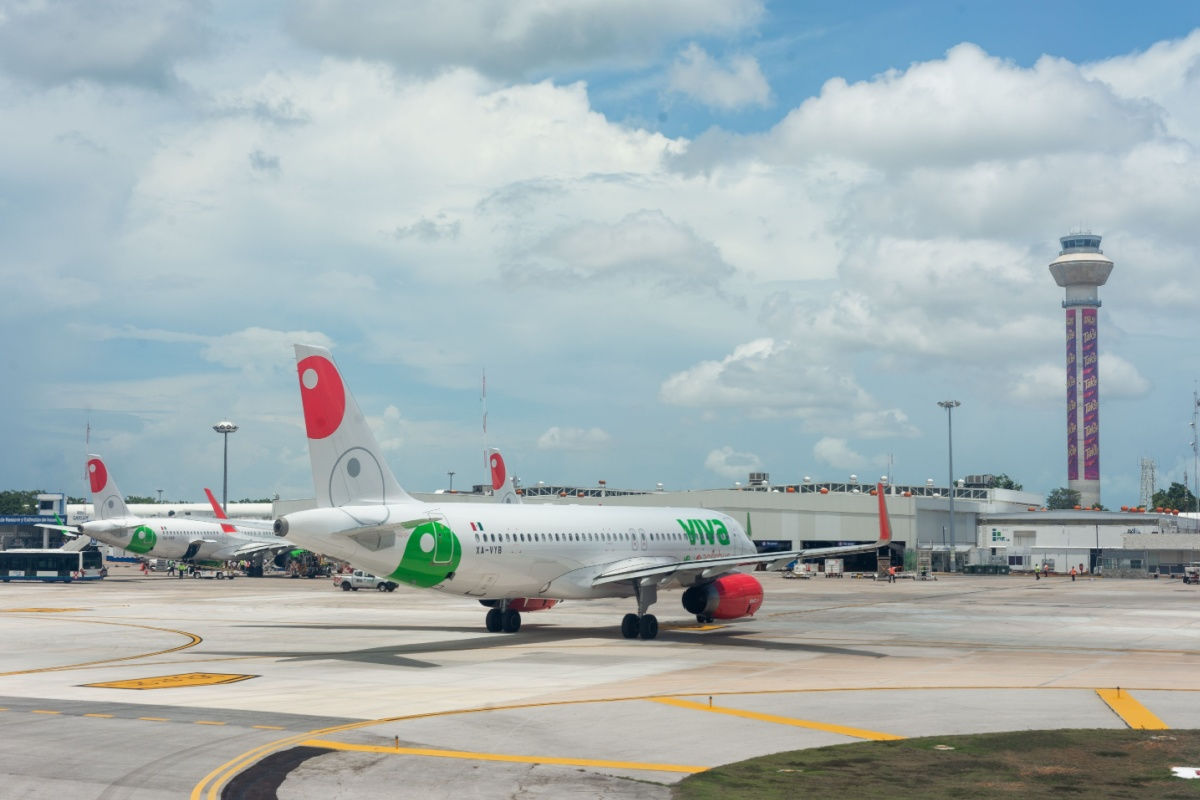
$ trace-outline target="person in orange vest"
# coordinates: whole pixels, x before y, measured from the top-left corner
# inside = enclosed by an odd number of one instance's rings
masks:
[[[889,583],[894,583],[896,576],[896,566],[892,565],[888,567]]]
[[[1070,575],[1073,582],[1076,580],[1077,571],[1075,567],[1073,565],[1070,570]]]

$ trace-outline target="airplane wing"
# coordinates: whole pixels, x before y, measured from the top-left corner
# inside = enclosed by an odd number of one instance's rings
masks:
[[[293,544],[281,541],[275,542],[250,542],[237,547],[232,553],[231,558],[241,557],[255,553],[295,548]]]
[[[877,491],[879,514],[879,539],[874,543],[826,547],[688,560],[651,563],[654,559],[626,559],[609,565],[593,579],[592,584],[597,585],[658,577],[660,585],[673,577],[684,584],[717,576],[737,566],[752,564],[768,564],[767,569],[776,569],[796,559],[832,556],[872,551],[890,544],[892,532],[887,512],[883,484],[877,484]]]
[[[873,551],[887,542],[795,550],[668,562],[652,564],[630,562],[646,562],[654,559],[628,559],[610,565],[592,580],[592,585],[598,585],[658,576],[663,578],[678,577],[682,583],[690,583],[689,577],[707,578],[716,576],[737,566],[766,563],[769,569],[774,569],[799,558],[821,557]]]

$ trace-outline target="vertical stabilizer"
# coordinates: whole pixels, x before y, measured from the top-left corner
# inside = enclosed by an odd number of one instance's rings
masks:
[[[381,448],[351,393],[344,383],[329,351],[322,347],[297,344],[295,348],[299,382],[318,506],[329,507],[413,502],[412,498],[401,488],[384,460]]]
[[[89,454],[86,466],[86,471],[92,496],[94,519],[100,520],[120,518],[129,516],[128,508],[114,480],[99,455]]]
[[[878,498],[879,510],[879,543],[890,543],[892,536],[892,532],[889,518],[886,506],[885,489],[883,483],[878,483],[876,493]]]
[[[491,475],[493,495],[497,502],[510,504],[521,502],[521,496],[516,492],[514,480],[507,472],[505,463],[498,449],[490,448],[488,452],[488,459]]]
[[[221,520],[220,524],[221,530],[225,533],[232,533],[236,532],[236,527],[227,522],[227,516],[224,510],[218,502],[210,489],[205,486],[204,490],[216,517]]]

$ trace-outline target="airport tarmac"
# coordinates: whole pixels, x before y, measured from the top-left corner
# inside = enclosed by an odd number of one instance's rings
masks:
[[[0,584],[0,796],[31,798],[345,798],[365,796],[487,798],[668,798],[671,784],[694,772],[765,753],[854,741],[973,732],[1070,727],[1200,728],[1200,588],[1171,581],[940,575],[939,581],[791,580],[762,572],[767,599],[756,618],[700,627],[679,605],[679,591],[660,593],[658,640],[623,640],[618,623],[633,601],[570,602],[547,612],[527,613],[519,634],[487,634],[483,609],[474,602],[402,587],[393,593],[335,591],[329,579],[242,578],[232,581],[178,579],[121,566],[103,583]]]

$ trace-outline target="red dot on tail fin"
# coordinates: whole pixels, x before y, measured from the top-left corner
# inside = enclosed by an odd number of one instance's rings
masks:
[[[504,462],[501,456],[498,452],[493,452],[490,457],[490,461],[492,480],[492,486],[493,490],[500,490],[504,485],[506,477],[506,472]]]
[[[345,389],[339,374],[332,362],[322,356],[314,355],[301,360],[297,366],[307,433],[309,439],[323,439],[334,433],[340,426],[344,416],[346,403]]]
[[[90,459],[87,464],[91,493],[100,493],[107,484],[108,478],[106,468],[100,459]]]

